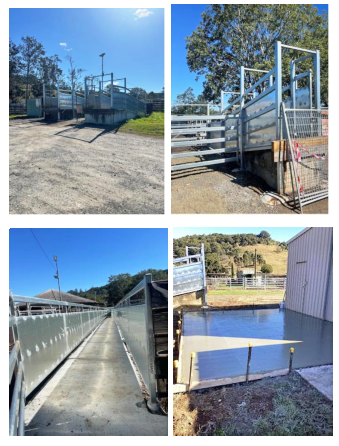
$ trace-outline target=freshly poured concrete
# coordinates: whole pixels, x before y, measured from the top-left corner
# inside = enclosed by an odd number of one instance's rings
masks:
[[[245,310],[223,311],[190,312],[184,314],[183,331],[181,342],[179,382],[189,383],[190,352],[196,352],[192,374],[192,387],[205,387],[219,385],[226,383],[243,381],[246,370],[249,343],[253,344],[250,372],[255,377],[278,371],[282,373],[286,372],[289,364],[290,348],[295,347],[293,363],[294,368],[308,367],[333,363],[333,323],[325,321],[288,310],[273,309],[268,310]]]
[[[62,368],[57,372],[62,378],[52,386],[52,391],[44,398],[38,395],[28,406],[26,412],[26,424],[25,435],[36,436],[119,436],[125,435],[134,436],[162,436],[167,435],[167,416],[150,414],[145,406],[144,399],[133,370],[125,351],[116,326],[112,318],[104,322],[89,340],[78,356],[72,354],[66,362],[65,367],[69,361],[73,361],[67,371],[62,374]]]

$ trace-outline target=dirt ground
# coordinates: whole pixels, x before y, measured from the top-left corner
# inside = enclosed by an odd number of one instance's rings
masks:
[[[9,130],[10,145],[9,160],[9,201],[11,214],[157,214],[164,213],[164,139],[119,132],[111,127],[84,125],[84,121],[63,121],[56,123],[47,123],[40,119],[10,119]]]
[[[333,403],[324,396],[297,373],[293,372],[289,375],[273,378],[267,378],[247,384],[239,384],[206,390],[174,395],[173,422],[174,436],[329,436],[333,435]]]
[[[172,172],[172,214],[179,214],[286,214],[297,213],[292,207],[283,202],[273,206],[263,203],[261,196],[264,192],[269,192],[269,189],[265,182],[258,177],[248,172],[232,172],[238,165],[231,163],[225,166],[199,167],[200,168]],[[328,213],[328,199],[316,202],[304,207],[303,212],[306,214],[324,214]],[[189,160],[193,162],[194,158]]]

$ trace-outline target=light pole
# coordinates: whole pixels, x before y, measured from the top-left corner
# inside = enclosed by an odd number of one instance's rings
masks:
[[[104,70],[104,64],[103,66],[104,62],[104,59],[105,53],[103,53],[98,56],[102,58],[102,89],[103,91],[103,86]]]
[[[54,256],[54,260],[56,264],[56,275],[53,277],[58,280],[59,296],[59,300],[63,300],[61,298],[60,285],[59,274],[57,260],[57,256]]]

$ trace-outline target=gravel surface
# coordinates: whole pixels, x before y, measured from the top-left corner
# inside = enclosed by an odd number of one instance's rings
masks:
[[[258,177],[248,172],[232,172],[238,165],[231,163],[226,166],[201,167],[193,169],[172,172],[172,214],[282,214],[297,213],[289,206],[283,202],[273,206],[265,204],[262,200],[262,195],[266,192],[270,192],[268,187],[265,182]],[[306,206],[303,210],[304,213],[315,214],[319,214],[328,213],[328,200],[326,199]],[[190,158],[191,163],[199,159]]]
[[[118,132],[113,127],[85,126],[83,121],[64,121],[56,123],[47,123],[40,119],[28,119],[11,119],[9,126],[10,145],[9,160],[9,201],[11,214],[159,214],[164,212],[164,146],[163,139]]]

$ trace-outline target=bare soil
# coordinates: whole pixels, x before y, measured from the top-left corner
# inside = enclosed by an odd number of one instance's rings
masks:
[[[179,436],[327,436],[333,435],[333,403],[324,396],[297,373],[293,372],[289,375],[273,378],[267,378],[247,384],[239,384],[206,390],[174,395],[173,407],[174,425],[174,435]]]
[[[172,172],[172,214],[179,214],[294,214],[297,212],[282,200],[276,205],[270,205],[263,203],[261,196],[267,192],[271,192],[266,183],[258,177],[248,172],[232,172],[238,165],[231,163],[225,166],[199,167],[192,169]],[[305,214],[324,214],[328,213],[328,199],[310,204],[302,209]],[[194,162],[196,158],[191,158],[189,161]]]
[[[83,121],[63,121],[56,123],[48,123],[40,119],[21,118],[10,120],[9,129],[10,144],[9,161],[9,202],[11,214],[159,214],[164,212],[164,139],[119,132],[117,128],[101,126],[85,125]]]

